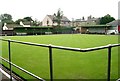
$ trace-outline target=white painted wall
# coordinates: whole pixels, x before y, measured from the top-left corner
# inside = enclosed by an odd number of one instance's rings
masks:
[[[47,26],[47,21],[49,21],[48,25],[51,26],[53,25],[53,21],[47,16],[43,19],[42,24],[42,26]]]
[[[7,26],[6,25],[8,24],[4,23],[3,30],[8,30]]]

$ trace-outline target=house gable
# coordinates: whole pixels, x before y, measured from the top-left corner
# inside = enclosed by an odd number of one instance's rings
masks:
[[[54,15],[47,15],[43,20],[42,22],[42,26],[54,26],[52,25],[56,26],[57,25],[56,18],[55,19]],[[63,16],[61,20],[61,25],[64,26],[70,26],[70,22],[69,24],[70,21],[67,17]]]
[[[48,15],[43,19],[42,24],[44,26],[52,26],[53,25],[53,21],[51,16],[49,15]]]

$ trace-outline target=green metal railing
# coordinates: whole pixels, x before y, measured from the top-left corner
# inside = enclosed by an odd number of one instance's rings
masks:
[[[50,76],[50,81],[53,81],[54,80],[53,73],[53,63],[52,50],[53,48],[56,49],[66,50],[78,52],[89,52],[98,50],[107,49],[108,49],[108,59],[107,74],[107,81],[110,81],[111,71],[111,50],[113,47],[117,47],[120,46],[120,44],[111,44],[104,46],[97,47],[91,48],[82,49],[78,48],[65,47],[61,46],[57,46],[49,44],[49,45],[44,44],[40,44],[28,42],[19,41],[13,40],[4,39],[0,39],[0,40],[5,41],[9,42],[8,43],[9,52],[8,50],[9,57],[9,61],[8,61],[2,57],[0,57],[1,59],[9,63],[10,72],[11,80],[12,81],[12,67],[10,66],[14,66],[19,69],[36,78],[40,80],[40,81],[44,81],[45,80],[31,73],[16,65],[11,62],[11,48],[10,50],[11,46],[10,47],[11,43],[11,42],[16,43],[30,45],[43,47],[47,47],[49,50],[49,62]]]

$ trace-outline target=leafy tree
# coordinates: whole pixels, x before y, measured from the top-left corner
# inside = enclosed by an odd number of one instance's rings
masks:
[[[7,24],[14,23],[12,19],[12,15],[5,13],[6,14],[1,14],[0,16],[0,20],[4,23],[9,23]]]
[[[33,26],[39,26],[40,24],[40,23],[36,18],[33,22]]]
[[[15,21],[16,24],[20,24],[20,21],[25,22],[27,20],[23,19],[19,19]]]
[[[32,21],[34,20],[30,17],[26,17],[22,18],[25,19],[27,21]]]
[[[54,13],[55,19],[54,17],[54,21],[56,21],[58,25],[58,27],[60,27],[62,16],[63,18],[63,13],[59,8],[57,13]]]
[[[37,26],[41,25],[40,24],[40,22],[36,19],[34,20],[30,17],[24,17],[23,19],[19,19],[15,21],[16,24],[20,24],[20,21],[25,22],[30,22],[30,25]]]
[[[24,17],[23,19],[19,19],[15,21],[16,24],[20,24],[20,21],[24,22],[28,22],[32,23],[30,22],[34,20],[30,17]]]
[[[114,20],[115,20],[115,18],[110,16],[109,14],[105,15],[104,17],[100,18],[100,24],[106,24]]]

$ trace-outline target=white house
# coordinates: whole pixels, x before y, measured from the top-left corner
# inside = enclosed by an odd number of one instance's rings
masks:
[[[43,19],[42,24],[42,26],[56,26],[57,24],[57,22],[55,20],[55,16],[53,15],[45,15],[47,16]],[[70,21],[67,17],[63,16],[61,20],[61,26],[70,26]]]

